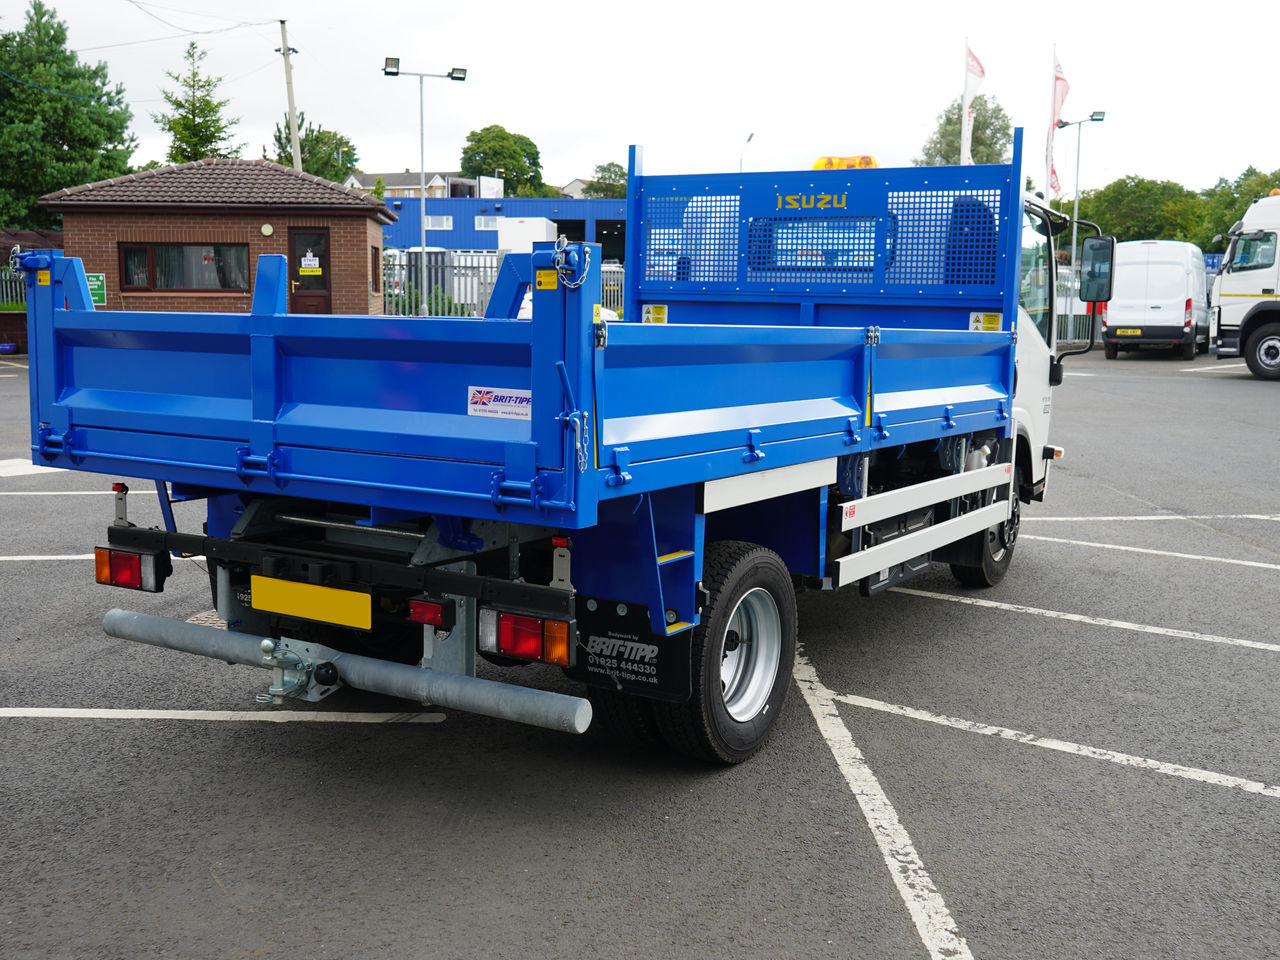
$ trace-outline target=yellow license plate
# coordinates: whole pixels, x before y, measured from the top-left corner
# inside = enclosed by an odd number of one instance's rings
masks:
[[[253,575],[251,579],[251,604],[254,609],[365,630],[370,630],[372,602],[370,594]]]
[[[1140,328],[1120,328],[1115,330],[1115,334],[1119,336],[1136,336],[1141,335],[1142,331]]]

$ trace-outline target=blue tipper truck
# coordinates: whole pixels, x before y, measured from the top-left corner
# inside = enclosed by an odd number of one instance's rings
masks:
[[[710,762],[739,762],[758,750],[780,713],[789,685],[797,632],[796,590],[856,587],[872,595],[941,560],[971,586],[998,583],[1012,558],[1022,503],[1042,498],[1050,460],[1062,452],[1047,443],[1051,385],[1062,379],[1053,344],[1054,238],[1068,223],[1021,193],[1019,131],[1012,165],[645,177],[634,147],[628,184],[627,289],[622,321],[606,322],[600,309],[600,248],[557,241],[505,259],[485,318],[288,315],[284,257],[259,259],[250,314],[94,311],[80,260],[42,251],[16,256],[28,282],[32,447],[35,463],[156,481],[166,528],[144,529],[128,522],[124,486],[94,565],[98,583],[159,592],[177,557],[205,557],[222,629],[114,609],[103,620],[109,635],[271,670],[265,701],[320,700],[344,685],[580,734],[595,717],[622,738],[657,741]],[[531,671],[485,669],[477,676],[478,658],[506,668],[549,663],[585,686],[581,698],[521,683]],[[1107,300],[1111,241],[1085,241],[1086,299]],[[172,501],[207,500],[204,530],[176,530]],[[532,319],[517,319],[531,289]]]

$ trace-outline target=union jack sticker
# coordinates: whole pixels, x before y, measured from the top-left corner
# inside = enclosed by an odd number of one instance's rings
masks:
[[[467,415],[472,416],[511,419],[530,420],[532,409],[532,391],[525,389],[467,386]]]

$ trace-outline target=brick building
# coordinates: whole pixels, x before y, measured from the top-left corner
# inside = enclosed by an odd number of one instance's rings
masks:
[[[209,159],[151,170],[61,190],[42,197],[39,204],[62,216],[64,251],[83,260],[86,273],[105,275],[106,309],[245,312],[250,309],[256,262],[260,254],[285,254],[289,260],[290,313],[382,314],[382,228],[397,218],[383,203],[365,193],[269,161]]]

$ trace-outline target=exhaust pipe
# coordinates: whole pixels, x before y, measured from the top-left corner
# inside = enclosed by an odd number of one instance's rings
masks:
[[[592,708],[586,699],[468,676],[442,673],[438,671],[336,651],[330,659],[344,683],[362,690],[569,733],[584,734],[592,720]],[[240,664],[270,669],[277,665],[264,654],[264,643],[276,642],[268,638],[189,623],[114,608],[104,616],[103,629],[110,636]]]

